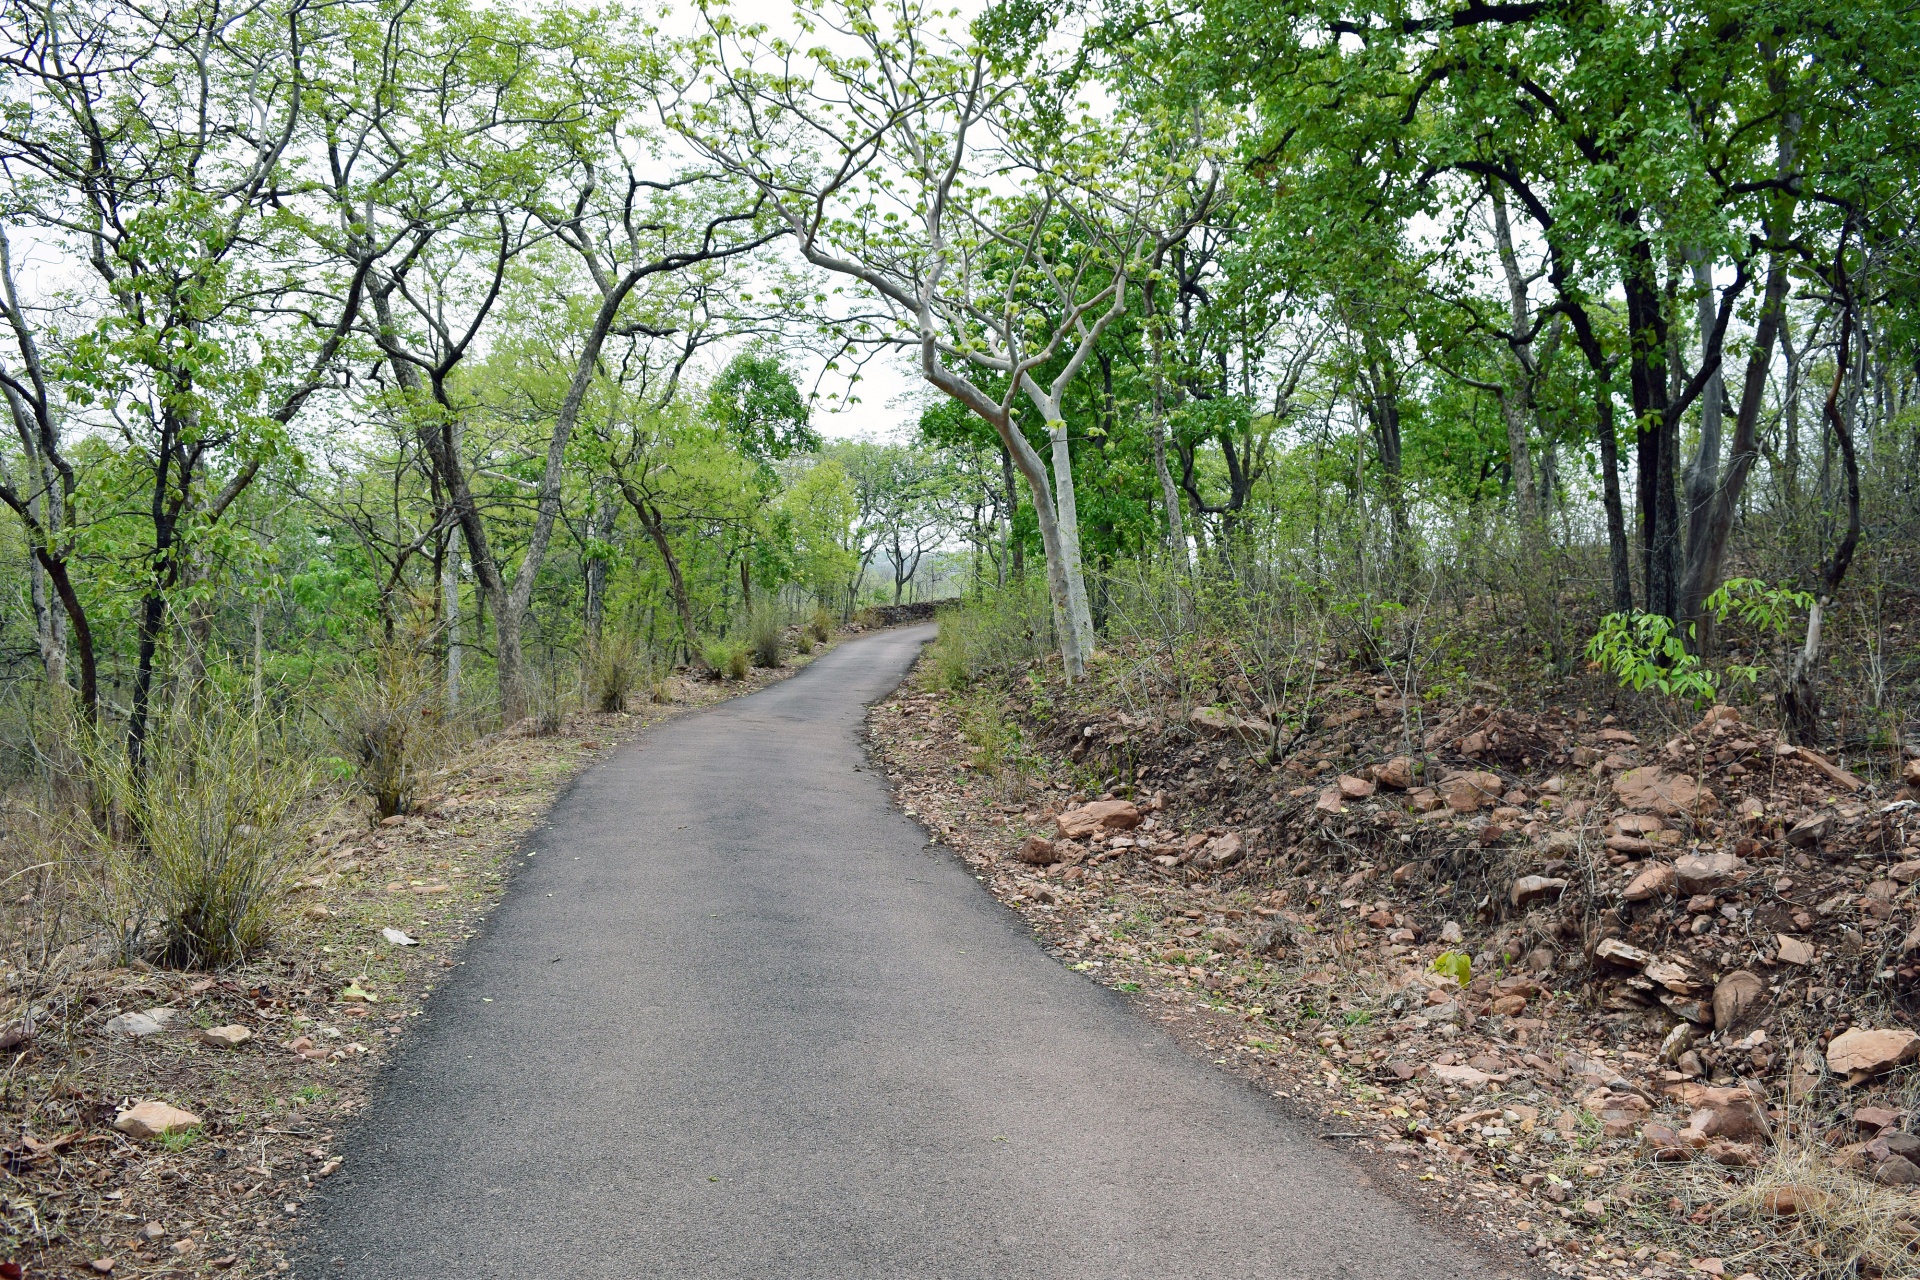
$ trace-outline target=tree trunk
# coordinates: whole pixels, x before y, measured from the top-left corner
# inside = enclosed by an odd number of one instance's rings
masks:
[[[1058,522],[1058,538],[1064,560],[1063,565],[1068,606],[1072,615],[1072,633],[1078,656],[1076,678],[1081,673],[1094,648],[1093,630],[1082,564],[1075,491],[1066,425],[1058,415],[1058,404],[1049,422]]]
[[[449,713],[458,712],[461,700],[463,650],[460,635],[459,543],[448,536],[442,563],[440,578],[445,651],[445,702]]]
[[[671,591],[682,626],[686,657],[690,663],[697,664],[701,662],[690,600],[679,562],[666,535],[662,518],[657,508],[645,503],[630,499],[667,572]]]
[[[1499,185],[1490,186],[1496,244],[1508,291],[1511,332],[1509,343],[1518,370],[1510,389],[1499,397],[1505,422],[1515,506],[1530,540],[1537,521],[1534,482],[1528,438],[1534,396],[1535,364],[1532,358],[1527,285],[1514,250],[1505,200]]]
[[[1014,527],[1018,503],[1013,459],[1004,442],[1000,442],[1000,450],[1006,519],[1003,559],[1009,567],[1014,581],[1024,580],[1024,549]],[[1001,583],[1004,587],[1007,569],[1003,567]]]
[[[1150,431],[1153,461],[1167,515],[1167,543],[1174,556],[1174,563],[1184,573],[1190,570],[1187,539],[1179,493],[1168,466],[1166,454],[1166,417],[1165,336],[1155,311],[1157,280],[1150,276],[1143,288],[1145,319],[1151,339],[1152,390]]]
[[[1824,418],[1839,447],[1845,484],[1848,519],[1847,529],[1823,571],[1821,587],[1811,608],[1805,639],[1790,668],[1784,699],[1789,731],[1796,743],[1818,746],[1820,703],[1811,675],[1819,654],[1823,613],[1830,607],[1848,570],[1861,535],[1858,465],[1851,423],[1840,407],[1840,394],[1849,374],[1850,348],[1854,319],[1851,287],[1845,278],[1845,245],[1851,225],[1844,225],[1835,259],[1835,276],[1843,298],[1834,379],[1824,406]]]

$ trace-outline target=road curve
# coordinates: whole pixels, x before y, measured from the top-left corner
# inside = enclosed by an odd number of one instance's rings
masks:
[[[341,1138],[345,1164],[315,1203],[295,1269],[310,1280],[386,1280],[939,1277],[1079,1280],[1256,1277],[1440,1280],[1501,1273],[1427,1227],[1245,1085],[1190,1058],[1110,992],[1060,966],[962,867],[895,808],[858,742],[864,706],[894,689],[932,630],[915,627],[845,643],[781,685],[666,724],[585,772],[530,842],[538,852],[432,1001],[365,1114]]]

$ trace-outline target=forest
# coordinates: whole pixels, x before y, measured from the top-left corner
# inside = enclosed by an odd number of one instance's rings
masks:
[[[0,450],[3,727],[9,771],[41,821],[62,804],[134,813],[106,838],[134,841],[207,757],[241,750],[405,811],[414,762],[465,736],[638,698],[674,669],[732,679],[874,603],[964,595],[984,617],[977,666],[1004,632],[1078,682],[1106,643],[1154,629],[1229,632],[1271,672],[1305,637],[1412,679],[1425,661],[1420,620],[1450,606],[1495,662],[1549,681],[1592,667],[1677,698],[1755,685],[1801,742],[1897,752],[1905,728],[1920,450],[1914,301],[1917,20],[1911,12],[1837,3],[1147,4],[939,6],[810,0],[779,16],[713,2],[665,10],[345,0],[149,6],[103,2],[5,5],[0,372],[14,429]],[[908,387],[886,402],[892,434],[828,439],[819,428],[876,382]],[[182,955],[236,950],[173,924]]]
[[[623,1230],[762,1254],[699,1274],[853,1274],[839,1239],[754,1215],[820,1198],[823,1224],[936,1257],[1013,1248],[950,1274],[1118,1274],[1054,1257],[1119,1240],[1130,1273],[1203,1274],[1239,1247],[1270,1263],[1320,1230],[1271,1195],[1361,1218],[1330,1143],[1492,1247],[1571,1275],[1915,1275],[1920,914],[1920,8],[1854,0],[657,0],[0,0],[0,805],[0,1274],[279,1275],[305,1203],[384,1232],[379,1274],[449,1274],[426,1213],[377,1198],[431,1168],[423,1199],[518,1274],[528,1243],[575,1238],[584,1275]],[[692,1164],[624,1201],[605,1240],[574,1200],[523,1230],[553,1193],[616,1194],[531,1152],[645,1181],[645,1124],[662,1150],[793,1150],[792,1186]],[[391,1094],[404,1162],[351,1195],[361,1114],[385,1053],[418,1045],[471,1095]],[[1431,1223],[1382,1212],[1348,1243],[1356,1274],[1434,1274]],[[1143,1049],[1123,998],[1211,1065]],[[994,1134],[1009,1079],[1046,1124]],[[1080,1181],[1094,1165],[1131,1188],[1086,1217]],[[967,1180],[1034,1160],[1017,1192]],[[1319,1123],[1300,1153],[1260,1136]],[[1218,1066],[1257,1088],[1203,1095]]]

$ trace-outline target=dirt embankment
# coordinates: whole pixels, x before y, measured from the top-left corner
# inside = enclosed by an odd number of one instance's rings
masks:
[[[917,683],[874,710],[870,730],[903,798],[1079,971],[1127,992],[1211,1060],[1258,1082],[1447,1223],[1567,1275],[1920,1275],[1920,1136],[1913,1095],[1920,862],[1920,764],[1888,754],[1847,768],[1723,707],[1676,731],[1626,724],[1585,705],[1408,707],[1389,685],[1358,675],[1323,693],[1306,732],[1289,736],[1248,706],[1121,714],[1081,691],[1030,678],[1019,695],[953,697]]]
[[[336,1130],[363,1107],[383,1065],[406,1048],[408,1027],[500,900],[516,867],[540,853],[527,838],[571,779],[604,753],[672,716],[785,679],[809,659],[793,658],[779,671],[756,669],[738,683],[683,675],[667,682],[672,702],[570,717],[554,735],[499,734],[469,745],[434,777],[410,813],[375,824],[365,800],[345,800],[309,837],[311,860],[265,954],[218,974],[113,965],[90,939],[77,941],[50,956],[6,955],[0,1001],[0,1191],[5,1229],[0,1276],[265,1276],[289,1270],[282,1246],[311,1187],[341,1167],[332,1150]],[[5,904],[10,917],[57,908],[28,896]]]

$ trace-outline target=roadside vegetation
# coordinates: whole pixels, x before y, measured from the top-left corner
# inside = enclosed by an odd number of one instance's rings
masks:
[[[1070,796],[1158,799],[1182,845],[1143,856],[1164,881],[1343,903],[1473,990],[1545,954],[1540,988],[1619,1020],[1621,1043],[1712,1025],[1695,1054],[1699,1088],[1773,1087],[1855,1019],[1863,1031],[1910,1027],[1920,413],[1914,307],[1919,30],[1912,12],[1830,3],[1667,6],[805,5],[776,23],[724,6],[0,3],[0,1101],[9,1249],[58,1243],[40,1202],[17,1191],[26,1165],[101,1133],[148,1136],[78,1063],[108,1045],[105,979],[169,998],[262,965],[292,966],[316,999],[344,1000],[299,912],[342,824],[414,823],[456,770],[502,742],[558,744],[582,718],[650,713],[745,688],[805,660],[863,611],[962,596],[923,671],[951,704],[967,777],[1036,815]],[[1762,1046],[1696,1017],[1728,973],[1801,1015]],[[914,388],[887,398],[891,437],[827,439],[832,410],[853,408],[884,366]],[[1746,868],[1677,899],[1625,876],[1725,854]],[[1598,956],[1607,940],[1693,957],[1678,989]],[[1884,1141],[1861,1167],[1894,1179]]]

